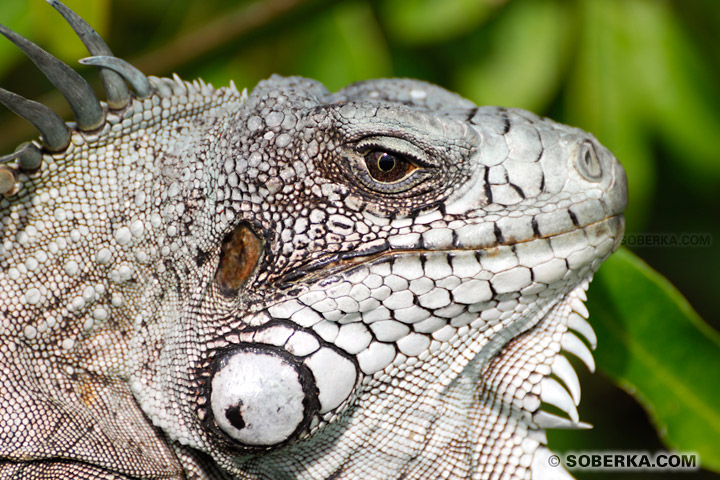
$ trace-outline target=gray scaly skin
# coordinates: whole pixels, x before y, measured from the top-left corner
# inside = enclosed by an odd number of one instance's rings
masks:
[[[477,106],[457,95],[422,81],[396,79],[361,82],[332,94],[313,79],[272,77],[258,84],[248,96],[231,87],[216,89],[200,82],[150,78],[148,97],[112,109],[104,103],[101,127],[86,132],[73,127],[69,145],[53,154],[38,140],[43,162],[39,170],[23,172],[10,163],[0,172],[18,181],[0,203],[0,479],[152,479],[302,479],[557,478],[565,473],[548,467],[545,428],[584,428],[575,408],[580,396],[578,378],[562,352],[574,353],[591,368],[594,337],[583,302],[591,275],[620,244],[627,193],[625,173],[614,157],[591,135],[520,110]],[[544,404],[554,405],[567,415],[545,413]]]

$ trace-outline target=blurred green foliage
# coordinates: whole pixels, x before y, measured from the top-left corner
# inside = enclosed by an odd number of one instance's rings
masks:
[[[716,328],[720,326],[719,278],[720,266],[720,44],[720,2],[713,0],[288,0],[243,1],[231,0],[92,0],[67,0],[67,4],[97,28],[118,55],[132,61],[150,75],[167,75],[175,72],[188,79],[199,77],[223,86],[232,78],[241,89],[273,74],[313,76],[333,90],[358,80],[386,76],[414,77],[437,83],[476,102],[525,108],[590,131],[619,158],[627,170],[630,189],[627,234],[705,234],[715,241],[706,246],[635,248],[635,252],[674,283],[706,321]],[[677,292],[638,261],[624,252],[598,273],[603,286],[590,290],[591,314],[598,313],[599,336],[612,344],[633,335],[642,337],[642,348],[687,351],[689,368],[675,355],[668,369],[689,390],[668,388],[670,398],[663,400],[662,376],[616,344],[598,352],[598,365],[617,383],[633,391],[640,376],[646,376],[643,401],[661,432],[670,420],[682,425],[683,408],[693,410],[692,395],[710,399],[719,379],[716,336],[705,326],[691,334],[688,326],[702,322]],[[579,411],[597,426],[592,432],[551,432],[551,441],[563,448],[662,448],[640,408],[600,375],[583,379],[585,399]],[[0,1],[0,22],[31,38],[71,64],[87,53],[54,11],[41,0]],[[52,89],[9,42],[0,41],[0,85],[35,98]],[[34,133],[5,112],[0,112],[0,149],[8,150]],[[687,421],[683,435],[718,445],[696,422]],[[665,325],[685,333],[655,341],[648,333]],[[636,288],[613,289],[605,280],[634,278]],[[61,112],[64,105],[57,95],[49,94],[42,99]],[[716,429],[717,404],[711,406],[708,426]],[[613,324],[611,312],[621,305],[624,313]],[[655,351],[651,357],[662,364],[664,350]],[[708,458],[704,464],[718,468],[719,458]],[[705,356],[693,357],[700,341]],[[91,79],[92,69],[81,69]],[[669,444],[686,448],[671,438]],[[633,473],[634,479],[651,477]]]
[[[598,339],[598,346],[595,356],[598,367],[641,402],[666,444],[678,451],[698,452],[704,467],[720,471],[720,409],[717,400],[720,396],[720,384],[714,380],[720,379],[720,334],[705,323],[672,285],[626,249],[621,249],[612,256],[597,274],[591,287],[587,304]]]

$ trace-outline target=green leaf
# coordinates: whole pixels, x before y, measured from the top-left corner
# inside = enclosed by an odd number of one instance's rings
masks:
[[[608,259],[596,275],[588,294],[588,304],[592,322],[598,337],[598,346],[595,356],[599,368],[637,399],[648,413],[664,443],[677,451],[698,452],[703,468],[720,471],[720,335],[704,322],[679,292],[663,277],[626,249],[621,249]]]
[[[9,28],[30,39],[70,65],[76,65],[78,59],[89,55],[81,41],[57,11],[49,6],[44,2],[27,2],[9,1],[0,3],[0,21]],[[91,2],[83,0],[67,0],[63,2],[92,25],[102,36],[107,31],[105,27],[109,24],[110,0],[95,0]],[[0,75],[24,55],[20,49],[3,37],[0,40]]]
[[[573,16],[568,8],[556,0],[512,1],[488,29],[489,38],[483,40],[482,44],[467,52],[467,60],[457,68],[457,87],[461,93],[480,105],[498,105],[523,108],[533,111],[541,111],[547,108],[560,89],[572,44]]]
[[[30,6],[30,14],[32,18],[32,25],[34,30],[30,38],[59,58],[72,66],[76,66],[78,59],[89,55],[86,49],[79,38],[59,13],[55,9],[48,6],[46,2],[28,2]],[[110,0],[66,0],[62,2],[89,23],[101,36],[105,36],[110,18]]]
[[[304,32],[308,40],[304,55],[298,55],[297,69],[300,74],[319,80],[332,92],[356,81],[388,76],[392,73],[389,53],[380,28],[369,5],[363,1],[347,2],[334,6],[316,20],[314,28],[308,29]]]
[[[717,146],[711,139],[720,138],[720,120],[717,82],[707,64],[703,64],[691,40],[668,3],[653,1],[635,5],[635,13],[631,12],[633,18],[643,18],[643,28],[634,29],[636,36],[638,73],[643,74],[640,81],[644,88],[642,93],[646,103],[647,121],[658,129],[663,144],[675,150],[675,168],[690,183],[704,189],[715,189],[720,179],[720,165]]]
[[[392,64],[385,39],[368,2],[356,0],[331,5],[316,12],[303,13],[286,26],[250,35],[258,37],[244,42],[236,52],[219,55],[207,55],[197,63],[202,65],[202,69],[178,72],[187,79],[200,76],[218,86],[226,85],[231,78],[240,89],[254,87],[258,81],[274,74],[287,76],[298,75],[318,80],[333,92],[351,83],[367,79],[392,76]]]
[[[29,23],[28,4],[24,2],[0,2],[0,23],[17,32],[23,34],[27,34],[28,25]],[[21,50],[4,37],[0,37],[0,75],[8,69],[22,56]]]
[[[382,15],[388,34],[397,39],[408,44],[430,44],[450,40],[468,32],[486,20],[501,2],[485,0],[387,0],[380,4]]]

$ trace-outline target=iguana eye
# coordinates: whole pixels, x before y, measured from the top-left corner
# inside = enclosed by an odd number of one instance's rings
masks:
[[[431,177],[435,171],[435,165],[421,148],[404,139],[386,136],[374,136],[361,139],[348,154],[346,158],[352,175],[352,181],[365,189],[376,193],[385,194],[410,196],[418,193],[418,187]]]
[[[374,150],[365,155],[365,161],[368,172],[371,178],[378,182],[385,183],[395,183],[404,179],[412,172],[418,168],[407,159],[401,156],[387,152]]]

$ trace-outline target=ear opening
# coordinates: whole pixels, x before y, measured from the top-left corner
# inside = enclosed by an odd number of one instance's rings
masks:
[[[215,282],[221,293],[227,296],[234,296],[245,285],[256,269],[262,259],[264,247],[264,242],[253,230],[248,223],[242,223],[225,237],[222,244],[219,264],[215,276]]]

